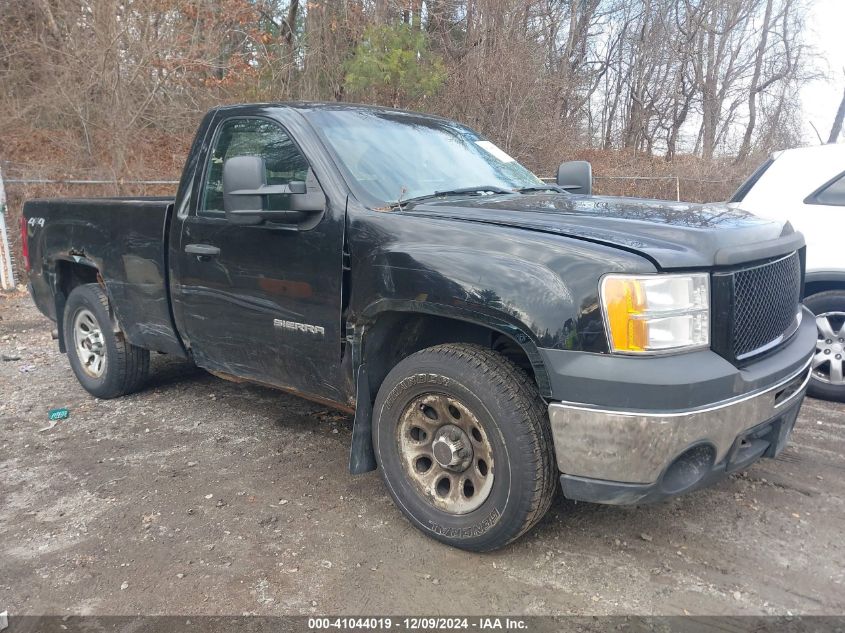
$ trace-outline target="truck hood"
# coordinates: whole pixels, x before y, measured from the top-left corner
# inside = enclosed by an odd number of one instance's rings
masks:
[[[730,265],[790,252],[803,245],[803,238],[786,222],[762,218],[725,203],[699,204],[632,198],[533,193],[527,194],[476,196],[425,201],[412,204],[402,212],[414,215],[504,226],[556,234],[617,247],[643,255],[664,269]]]

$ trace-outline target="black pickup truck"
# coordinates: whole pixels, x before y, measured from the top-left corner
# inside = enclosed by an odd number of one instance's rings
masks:
[[[388,490],[405,516],[424,533],[458,548],[492,550],[521,536],[545,514],[559,483],[569,499],[616,504],[644,503],[691,490],[783,450],[804,396],[817,337],[814,319],[801,304],[805,241],[788,223],[761,219],[732,207],[591,196],[591,175],[587,163],[563,163],[556,184],[545,183],[488,140],[462,125],[436,117],[387,109],[337,104],[264,104],[221,107],[206,114],[190,152],[175,198],[35,200],[25,203],[23,225],[32,297],[41,311],[59,324],[59,342],[81,384],[96,397],[113,398],[143,387],[151,350],[189,359],[219,377],[276,387],[354,413],[350,466],[353,474],[380,468]]]

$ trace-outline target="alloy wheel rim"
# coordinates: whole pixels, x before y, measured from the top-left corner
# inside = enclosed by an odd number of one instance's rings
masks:
[[[95,378],[100,378],[104,373],[106,366],[106,350],[103,334],[99,324],[91,311],[84,308],[78,311],[74,319],[73,330],[75,348],[82,368],[85,373]]]
[[[494,481],[494,464],[492,447],[486,433],[473,412],[457,399],[444,394],[427,393],[414,398],[404,409],[397,427],[397,442],[405,474],[425,500],[439,510],[456,515],[469,513],[481,506],[489,496]]]
[[[812,362],[813,377],[821,382],[834,385],[845,385],[845,312],[827,312],[816,316],[816,321],[818,336],[815,355]]]

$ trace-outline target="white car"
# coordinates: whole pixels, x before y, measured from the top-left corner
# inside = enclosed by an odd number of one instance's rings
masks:
[[[779,151],[759,167],[731,198],[731,202],[757,215],[788,221],[806,237],[806,262],[805,305],[817,315],[818,340],[809,392],[816,397],[845,401],[845,143]]]

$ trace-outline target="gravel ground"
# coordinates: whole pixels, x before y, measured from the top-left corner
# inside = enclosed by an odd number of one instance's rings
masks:
[[[409,525],[391,503],[377,473],[351,477],[346,470],[352,418],[270,389],[224,382],[181,362],[155,355],[149,384],[140,394],[112,401],[97,401],[82,390],[50,335],[52,324],[35,310],[25,292],[0,296],[0,352],[10,359],[0,363],[0,608],[12,614],[431,614],[845,614],[843,519],[845,515],[845,406],[807,399],[791,444],[779,459],[763,461],[709,489],[655,506],[616,508],[558,500],[538,528],[506,550],[484,555],[465,553],[428,540]],[[47,430],[49,409],[69,407],[70,417]]]

